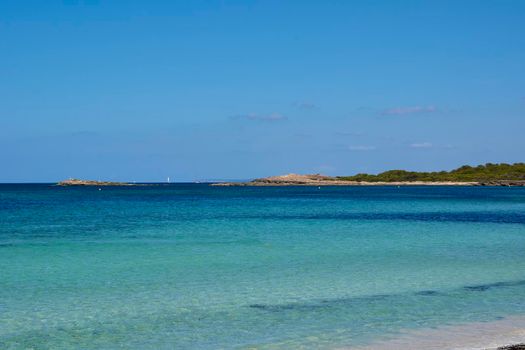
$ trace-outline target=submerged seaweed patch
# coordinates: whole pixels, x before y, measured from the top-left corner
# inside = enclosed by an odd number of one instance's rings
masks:
[[[403,294],[380,294],[376,295],[343,298],[325,299],[304,303],[272,304],[253,304],[247,305],[251,308],[274,312],[290,310],[309,311],[314,309],[335,307],[339,306],[344,307],[354,304],[371,303],[382,301],[386,299],[393,299],[402,295]],[[487,284],[464,286],[458,289],[470,291],[485,291],[491,289],[525,285],[525,279],[516,281],[498,282]],[[452,294],[458,290],[452,290],[447,293],[433,290],[420,290],[411,294],[418,296],[430,297],[433,296],[444,296]]]
[[[474,291],[484,291],[495,288],[504,287],[509,287],[516,286],[525,285],[525,280],[521,280],[517,281],[503,282],[498,282],[494,283],[477,285],[467,286],[464,287],[465,290]]]
[[[270,218],[273,220],[391,220],[437,222],[468,222],[491,223],[525,224],[525,214],[517,213],[472,212],[459,212],[454,213],[446,212],[428,212],[426,213],[340,213],[334,214],[330,213],[308,214],[295,214],[291,215],[285,214],[263,214],[255,216],[239,216],[236,218],[249,219],[261,219]]]
[[[424,291],[420,291],[413,294],[417,295],[426,296],[430,296],[440,294],[439,292],[432,290],[422,290]]]

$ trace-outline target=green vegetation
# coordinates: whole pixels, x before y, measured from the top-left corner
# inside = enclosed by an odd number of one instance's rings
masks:
[[[374,182],[393,182],[416,181],[429,181],[475,182],[509,180],[525,180],[525,163],[505,164],[506,163],[496,164],[489,163],[473,167],[466,165],[452,171],[428,172],[414,172],[402,170],[391,170],[376,175],[364,174],[359,174],[352,176],[346,176],[338,177],[339,180]]]

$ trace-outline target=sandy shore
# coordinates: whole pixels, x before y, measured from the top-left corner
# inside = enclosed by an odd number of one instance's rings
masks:
[[[450,350],[489,350],[502,349],[509,350],[520,349],[519,346],[510,347],[511,344],[521,344],[525,343],[525,317],[521,316],[514,316],[491,322],[479,322],[414,331],[406,330],[401,336],[374,343],[367,346],[350,348],[354,350],[441,350],[445,349]]]

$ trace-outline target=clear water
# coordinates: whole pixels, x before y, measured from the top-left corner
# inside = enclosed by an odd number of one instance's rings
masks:
[[[505,317],[525,315],[525,188],[423,187],[282,187],[278,188],[212,187],[202,184],[109,188],[64,188],[45,185],[0,185],[0,349],[116,349],[208,349],[255,348],[264,349],[360,347],[404,330],[495,320]]]

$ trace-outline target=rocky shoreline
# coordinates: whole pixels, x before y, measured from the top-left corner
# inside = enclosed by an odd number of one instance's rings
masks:
[[[498,350],[525,350],[525,343],[521,344],[518,344],[506,346],[500,347],[496,349]]]
[[[409,181],[385,182],[348,181],[333,177],[316,174],[298,175],[300,174],[286,174],[288,175],[275,176],[257,179],[247,182],[233,182],[215,183],[211,186],[525,186],[525,181],[518,181],[504,180],[480,182],[440,181]]]
[[[496,181],[491,181],[479,182],[478,185],[481,186],[499,186],[516,187],[521,187],[525,186],[525,181],[513,180],[498,180]]]
[[[133,186],[134,184],[122,182],[97,181],[92,180],[88,180],[72,179],[74,178],[62,181],[61,181],[56,184],[58,186]]]
[[[492,186],[521,187],[525,186],[525,181],[515,180],[497,180],[477,182],[447,181],[394,181],[390,182],[380,181],[358,181],[342,180],[341,178],[315,174],[300,175],[298,174],[286,174],[288,175],[275,176],[256,179],[246,182],[221,182],[211,183],[211,186]],[[71,178],[57,183],[56,186],[137,186],[138,184],[123,182],[97,181],[93,180],[84,180]]]

